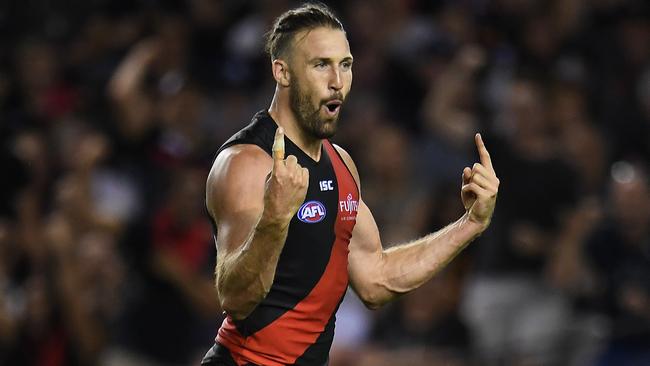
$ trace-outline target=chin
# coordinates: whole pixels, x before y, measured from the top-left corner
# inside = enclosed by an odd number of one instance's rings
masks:
[[[338,120],[336,117],[335,119],[323,121],[322,127],[318,132],[318,134],[320,138],[329,138],[333,137],[336,133],[338,128]]]
[[[313,131],[312,134],[315,137],[321,139],[328,139],[332,137],[336,134],[336,130],[335,128],[333,129],[324,129],[317,131]]]

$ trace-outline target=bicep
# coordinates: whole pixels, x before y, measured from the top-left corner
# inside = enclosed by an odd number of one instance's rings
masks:
[[[359,209],[349,246],[348,265],[348,272],[351,286],[356,293],[364,300],[365,294],[369,288],[381,281],[383,253],[378,227],[370,210],[363,200],[360,197]],[[354,162],[348,153],[338,145],[334,145],[343,160],[353,176],[359,188],[361,187],[359,174]]]
[[[237,145],[224,151],[217,158],[209,175],[206,190],[206,206],[216,225],[216,243],[220,257],[236,250],[245,243],[259,219],[264,206],[263,202],[266,176],[270,170],[270,158],[253,146],[241,146]]]
[[[369,209],[363,200],[360,200],[359,209],[356,222],[349,245],[348,270],[351,285],[357,293],[361,292],[367,286],[375,281],[380,280],[381,270],[381,263],[383,255],[383,250],[377,225]]]

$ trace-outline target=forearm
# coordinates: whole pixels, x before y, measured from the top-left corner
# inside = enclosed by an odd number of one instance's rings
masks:
[[[382,281],[375,288],[374,301],[378,305],[382,305],[394,299],[419,287],[440,271],[475,238],[482,232],[483,228],[479,225],[470,221],[467,215],[463,215],[459,220],[434,233],[409,243],[393,247],[382,252],[379,277]]]
[[[232,316],[236,318],[245,318],[255,307],[268,293],[272,285],[278,260],[286,239],[288,225],[268,224],[264,220],[260,220],[251,233],[245,244],[240,247],[237,251],[218,259],[216,277],[218,293],[222,308]]]
[[[156,42],[145,41],[130,52],[118,68],[111,79],[108,88],[108,93],[118,110],[120,115],[120,127],[130,133],[144,129],[150,124],[154,114],[154,109],[153,102],[144,90],[144,81],[151,63],[156,55]]]
[[[593,274],[590,270],[583,253],[583,245],[589,233],[593,231],[594,227],[597,223],[598,214],[593,213],[598,207],[592,207],[590,203],[583,203],[577,210],[573,212],[564,220],[564,224],[558,234],[552,242],[556,243],[551,249],[545,270],[546,277],[550,284],[558,289],[578,294],[592,291],[595,280]]]
[[[118,100],[123,100],[139,90],[143,82],[151,59],[150,52],[147,48],[140,47],[134,50],[130,53],[117,69],[110,82],[109,89],[112,97]],[[146,47],[150,45],[144,45]]]
[[[99,323],[97,317],[93,316],[92,311],[83,301],[85,291],[80,282],[80,275],[79,265],[72,257],[72,253],[65,253],[59,252],[57,262],[58,266],[57,277],[57,289],[61,295],[61,299],[64,319],[77,350],[78,355],[84,362],[91,363],[94,361],[105,343],[106,335]]]

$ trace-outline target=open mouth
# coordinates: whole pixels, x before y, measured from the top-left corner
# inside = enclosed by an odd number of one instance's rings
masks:
[[[336,114],[339,110],[342,103],[340,100],[334,100],[327,102],[325,105],[327,109],[330,114]]]

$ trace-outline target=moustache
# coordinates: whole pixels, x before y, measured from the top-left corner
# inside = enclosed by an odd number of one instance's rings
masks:
[[[325,99],[320,103],[324,105],[325,105],[333,101],[337,101],[341,103],[342,105],[345,100],[343,94],[340,92],[336,92],[329,97],[330,98]]]

